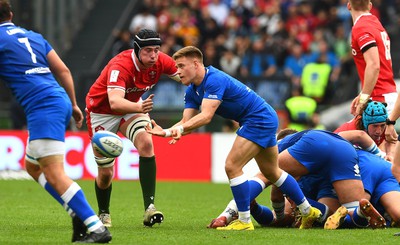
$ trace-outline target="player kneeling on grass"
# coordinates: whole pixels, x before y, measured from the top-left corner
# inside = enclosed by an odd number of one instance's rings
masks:
[[[211,66],[205,67],[203,63],[203,53],[197,48],[190,45],[179,50],[173,55],[182,84],[188,86],[185,95],[185,106],[182,119],[172,127],[164,130],[152,119],[152,124],[146,127],[147,132],[157,136],[173,138],[170,143],[176,143],[182,136],[196,129],[209,123],[215,114],[237,121],[240,127],[236,132],[237,136],[225,163],[225,170],[229,179],[231,190],[238,207],[238,219],[225,227],[217,227],[221,230],[254,230],[250,215],[250,207],[249,183],[242,169],[251,159],[255,159],[262,173],[292,199],[298,206],[303,217],[303,222],[301,228],[309,228],[320,215],[319,210],[311,207],[301,191],[295,179],[290,175],[278,167],[278,150],[275,136],[278,126],[278,118],[274,109],[252,90],[239,81],[225,73]]]

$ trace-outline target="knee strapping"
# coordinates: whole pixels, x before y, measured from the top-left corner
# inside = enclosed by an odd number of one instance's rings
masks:
[[[145,116],[140,116],[132,121],[128,126],[126,130],[126,135],[133,143],[135,139],[135,138],[139,132],[143,132],[145,131],[145,127],[150,123],[151,123],[149,118]]]
[[[98,167],[102,168],[106,168],[114,166],[115,160],[115,158],[99,157],[95,156],[95,160],[98,166]]]

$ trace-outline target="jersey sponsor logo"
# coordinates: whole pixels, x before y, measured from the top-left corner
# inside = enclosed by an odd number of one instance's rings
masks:
[[[144,91],[148,91],[154,87],[156,85],[154,84],[150,86],[146,86],[145,88],[136,88],[138,87],[128,88],[126,89],[126,93],[140,92]]]
[[[219,98],[217,97],[219,96],[215,95],[210,94],[209,96],[208,94],[208,98],[215,99]]]
[[[355,56],[357,55],[357,51],[356,50],[352,48],[352,55]]]
[[[25,71],[25,74],[40,74],[51,73],[50,69],[47,67],[39,67],[31,69]]]
[[[118,70],[112,70],[110,76],[110,82],[117,82],[119,74],[120,71]]]
[[[367,33],[368,34],[363,34],[365,35],[360,36],[358,40],[360,41],[358,42],[361,42],[366,39],[370,37],[371,36]]]

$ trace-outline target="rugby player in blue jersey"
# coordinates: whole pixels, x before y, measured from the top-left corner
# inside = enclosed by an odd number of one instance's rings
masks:
[[[203,63],[203,53],[197,48],[190,45],[179,50],[173,55],[182,84],[188,86],[185,96],[185,106],[182,119],[171,128],[163,129],[152,120],[153,129],[149,124],[146,129],[151,134],[164,137],[172,137],[171,144],[177,143],[181,136],[209,123],[215,114],[238,122],[240,127],[236,132],[237,136],[231,150],[228,155],[225,164],[225,169],[230,183],[231,189],[239,211],[239,218],[225,227],[218,227],[219,230],[254,230],[250,215],[250,206],[249,183],[242,169],[250,160],[254,158],[263,174],[275,185],[294,201],[299,208],[302,215],[302,223],[300,228],[310,228],[315,220],[321,215],[320,211],[310,206],[294,178],[286,172],[281,170],[278,165],[278,149],[275,135],[278,128],[278,118],[274,109],[252,90],[236,79],[221,71],[211,66],[205,67]]]
[[[111,241],[111,234],[103,225],[87,201],[80,186],[66,175],[63,165],[65,150],[65,131],[71,119],[71,114],[75,120],[77,128],[82,126],[83,115],[76,102],[73,79],[69,70],[48,42],[39,34],[14,25],[11,21],[13,16],[10,4],[7,0],[0,0],[0,77],[11,90],[13,94],[24,109],[27,116],[27,125],[29,133],[29,141],[26,148],[25,164],[28,173],[38,182],[66,209],[73,219],[74,230],[72,241],[79,241],[85,243],[105,243]],[[86,226],[90,233],[86,235]]]

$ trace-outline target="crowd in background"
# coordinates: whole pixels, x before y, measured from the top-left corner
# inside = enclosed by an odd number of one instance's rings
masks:
[[[352,19],[347,7],[347,0],[298,1],[294,0],[145,0],[141,9],[133,16],[128,28],[119,32],[112,51],[113,55],[127,48],[132,48],[132,35],[142,28],[147,28],[157,30],[163,39],[162,51],[170,55],[183,46],[192,45],[200,47],[204,54],[204,64],[213,66],[241,79],[262,77],[267,78],[283,78],[290,82],[290,96],[310,96],[319,104],[328,104],[329,93],[335,90],[340,74],[352,73],[354,68],[349,41],[352,24]],[[373,8],[370,12],[378,17],[389,32],[398,31],[400,0],[373,0]]]
[[[192,45],[199,47],[203,52],[205,66],[211,65],[243,81],[260,78],[261,83],[269,80],[290,82],[290,91],[284,106],[297,105],[293,110],[304,108],[303,103],[312,103],[313,111],[291,111],[287,108],[290,119],[297,120],[295,115],[306,115],[307,124],[313,125],[318,124],[318,115],[314,114],[332,102],[332,95],[343,83],[338,82],[340,76],[357,77],[351,53],[349,37],[352,25],[351,15],[347,8],[347,0],[190,0],[143,0],[141,7],[136,10],[126,28],[115,32],[116,39],[111,51],[113,56],[126,49],[133,48],[132,36],[143,28],[153,29],[159,32],[163,40],[162,51],[170,55],[183,46]],[[400,32],[400,0],[372,0],[373,5],[372,14],[377,15],[389,34]],[[345,85],[357,89],[358,80],[353,80],[354,85]],[[277,96],[284,97],[280,92],[272,92]],[[306,99],[312,98],[314,102]]]
[[[113,54],[131,46],[131,36],[142,28],[148,28],[156,30],[160,33],[163,39],[162,51],[171,55],[182,46],[193,45],[201,48],[204,52],[206,65],[212,65],[234,76],[246,77],[251,76],[285,76],[290,78],[295,92],[299,88],[302,71],[305,65],[312,62],[326,62],[333,68],[329,80],[334,83],[338,78],[341,71],[341,64],[351,61],[349,38],[352,24],[352,20],[347,7],[347,0],[297,1],[291,0],[155,0],[145,0],[138,14],[134,15],[128,29],[120,32],[121,39],[114,45]],[[378,16],[389,31],[399,24],[398,13],[399,1],[391,0],[386,1],[374,0],[372,13]]]

